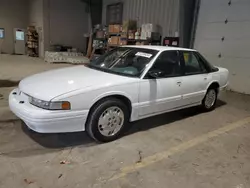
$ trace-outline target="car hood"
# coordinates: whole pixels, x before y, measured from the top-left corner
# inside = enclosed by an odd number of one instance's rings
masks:
[[[28,77],[22,80],[19,85],[19,90],[28,95],[42,100],[49,101],[58,96],[67,93],[81,89],[94,86],[96,88],[97,86],[104,87],[125,83],[128,81],[135,80],[135,78],[126,77],[100,71],[83,66],[76,66],[72,67],[54,70],[41,73]]]

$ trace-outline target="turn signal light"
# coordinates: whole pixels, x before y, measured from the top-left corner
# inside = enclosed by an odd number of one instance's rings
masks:
[[[61,106],[63,110],[70,110],[71,109],[70,102],[66,101],[64,101],[63,103],[62,101],[62,106]]]

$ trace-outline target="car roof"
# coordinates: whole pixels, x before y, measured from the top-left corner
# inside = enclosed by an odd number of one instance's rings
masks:
[[[197,51],[193,49],[192,49],[177,47],[162,46],[150,45],[125,45],[121,47],[137,48],[148,49],[149,49],[161,51],[175,50],[186,51]]]

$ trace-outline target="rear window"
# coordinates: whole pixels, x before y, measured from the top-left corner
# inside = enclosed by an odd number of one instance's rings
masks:
[[[198,56],[200,61],[203,63],[207,70],[208,68],[209,72],[217,72],[219,69],[207,61],[205,57],[201,54],[198,52],[196,52],[197,56]]]

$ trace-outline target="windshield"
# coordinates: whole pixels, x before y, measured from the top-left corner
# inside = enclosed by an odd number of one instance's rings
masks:
[[[97,59],[97,60],[92,61],[89,65],[90,68],[94,68],[100,70],[116,74],[128,76],[139,77],[144,70],[148,64],[154,57],[158,52],[157,50],[146,49],[138,48],[120,47],[110,51]]]

